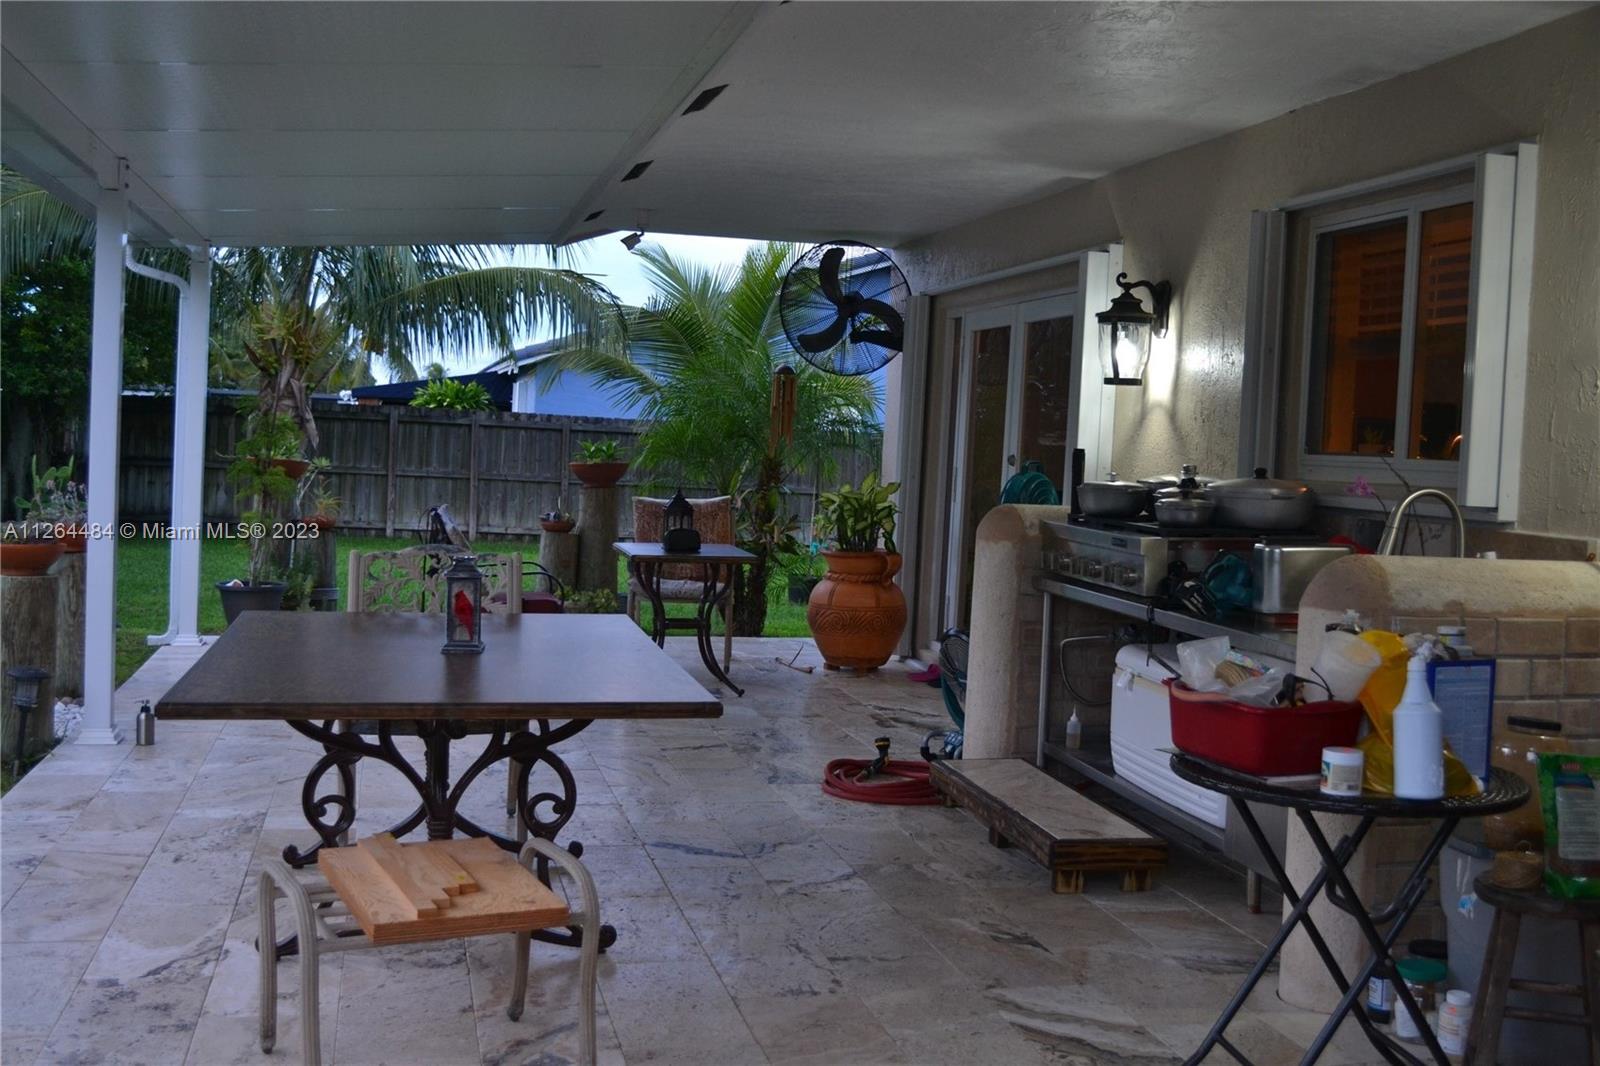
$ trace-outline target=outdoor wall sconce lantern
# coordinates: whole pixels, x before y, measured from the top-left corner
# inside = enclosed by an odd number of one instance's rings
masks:
[[[483,582],[485,577],[475,564],[475,555],[463,554],[455,557],[449,570],[445,572],[446,616],[446,640],[442,650],[445,654],[478,654],[484,651],[481,628]]]
[[[694,526],[694,514],[693,507],[679,489],[664,508],[661,543],[665,551],[672,553],[691,553],[700,551],[701,538]]]
[[[1141,386],[1151,353],[1152,336],[1166,336],[1172,288],[1169,281],[1152,282],[1145,280],[1128,283],[1126,273],[1119,273],[1115,281],[1123,290],[1108,309],[1097,314],[1100,327],[1100,352],[1105,385]],[[1145,310],[1143,302],[1132,290],[1142,287],[1151,294],[1153,311]]]
[[[30,714],[37,708],[39,690],[42,682],[50,677],[49,672],[38,667],[21,666],[8,669],[5,674],[13,683],[12,704],[16,715],[17,733],[12,765],[13,778],[20,776],[20,768],[27,737],[27,725]]]

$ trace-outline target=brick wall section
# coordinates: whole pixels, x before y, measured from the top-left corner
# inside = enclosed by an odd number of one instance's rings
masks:
[[[1440,625],[1465,625],[1474,654],[1496,659],[1495,733],[1501,733],[1509,716],[1531,717],[1560,722],[1564,730],[1575,734],[1600,733],[1600,610],[1592,617],[1547,618],[1396,615],[1389,624],[1399,632],[1432,632]]]

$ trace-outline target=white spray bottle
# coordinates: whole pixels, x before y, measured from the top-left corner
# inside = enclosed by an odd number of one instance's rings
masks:
[[[1394,776],[1394,795],[1406,799],[1436,799],[1444,795],[1444,778],[1442,714],[1432,699],[1427,680],[1427,656],[1424,650],[1413,656],[1408,663],[1406,688],[1393,714]]]

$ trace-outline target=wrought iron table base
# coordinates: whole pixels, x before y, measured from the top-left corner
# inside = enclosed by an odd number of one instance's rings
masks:
[[[420,773],[396,746],[392,721],[377,721],[375,737],[338,729],[335,721],[289,720],[290,727],[321,744],[325,752],[310,769],[302,789],[302,810],[320,842],[303,851],[292,845],[283,850],[284,861],[297,868],[311,864],[322,847],[341,847],[356,818],[354,767],[366,757],[395,768],[422,798],[418,808],[387,831],[399,839],[425,823],[429,839],[449,839],[457,829],[469,836],[487,837],[509,852],[519,853],[521,842],[482,827],[461,813],[458,806],[472,782],[494,763],[509,758],[514,779],[516,817],[529,834],[553,841],[576,809],[576,782],[570,768],[552,748],[591,724],[587,719],[572,719],[553,726],[547,719],[515,724],[509,735],[507,722],[494,722],[487,739],[484,750],[452,785],[450,774],[450,744],[468,735],[467,723],[457,719],[416,720],[415,731],[424,744],[424,772]],[[558,777],[560,792],[544,790],[529,796],[530,779],[540,762],[549,767]],[[532,933],[541,942],[579,947],[582,929],[574,926],[565,931],[543,930]],[[610,925],[601,925],[600,951],[614,944],[617,931]],[[330,772],[336,775],[340,791],[319,793],[320,784]],[[541,857],[536,866],[537,875],[549,885],[549,863]],[[279,957],[296,953],[292,937],[278,946]],[[573,840],[565,846],[577,858],[583,854],[582,843]]]
[[[1394,1066],[1425,1066],[1425,1062],[1378,1028],[1359,1001],[1374,973],[1389,977],[1396,990],[1396,1009],[1410,1011],[1432,1060],[1439,1066],[1449,1066],[1449,1061],[1403,980],[1399,980],[1390,948],[1430,886],[1429,869],[1460,820],[1447,815],[1391,903],[1377,911],[1367,911],[1343,871],[1376,821],[1377,815],[1362,816],[1354,831],[1331,846],[1310,809],[1295,810],[1320,857],[1321,870],[1298,896],[1246,800],[1235,795],[1230,800],[1292,908],[1290,913],[1198,1049],[1186,1061],[1185,1066],[1199,1064],[1218,1046],[1247,1066],[1252,1062],[1226,1038],[1225,1031],[1296,927],[1303,928],[1343,996],[1301,1060],[1304,1065],[1316,1062],[1346,1017],[1353,1014],[1375,1050]],[[1356,920],[1372,952],[1353,981],[1348,981],[1308,910],[1320,893]],[[1376,925],[1390,922],[1388,934],[1380,933]]]
[[[693,619],[668,617],[661,588],[661,571],[664,563],[644,557],[634,556],[628,562],[630,574],[645,592],[652,607],[652,637],[658,646],[664,647],[668,631],[674,629],[691,631],[696,635],[698,649],[704,665],[719,682],[742,698],[745,691],[731,681],[717,659],[712,641],[712,622],[720,605],[732,589],[733,565],[711,563],[695,564],[704,566],[705,576],[702,580],[702,591]]]

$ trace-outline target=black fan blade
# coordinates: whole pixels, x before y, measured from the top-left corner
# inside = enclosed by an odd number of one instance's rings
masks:
[[[842,339],[849,320],[842,315],[835,318],[833,323],[821,331],[799,335],[795,340],[804,351],[814,354],[824,352],[836,345]]]
[[[841,304],[844,299],[841,288],[839,271],[845,254],[844,249],[839,247],[832,247],[825,252],[818,267],[819,285],[825,296],[836,305]]]
[[[853,344],[872,344],[889,350],[898,351],[903,351],[903,332],[897,330],[877,329],[860,329],[851,331],[850,338]]]
[[[872,315],[879,319],[886,329],[898,332],[903,332],[903,318],[895,308],[884,302],[872,299],[865,299],[857,302],[853,310],[857,316],[866,315]]]

